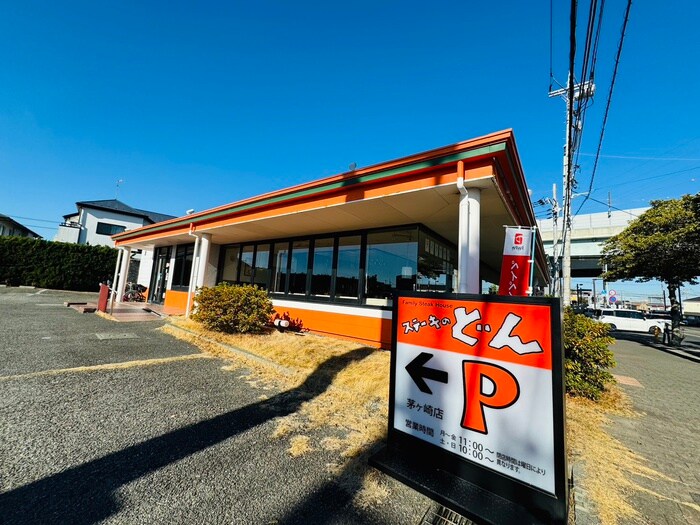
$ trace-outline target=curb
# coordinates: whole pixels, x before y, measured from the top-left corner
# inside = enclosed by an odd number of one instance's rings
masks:
[[[573,502],[570,511],[570,516],[569,521],[571,524],[571,515],[573,515],[573,522],[576,525],[600,525],[600,521],[597,514],[594,503],[589,497],[586,491],[584,491],[578,481],[584,478],[585,469],[579,461],[572,465],[572,473],[574,484],[571,490],[572,498]]]
[[[174,324],[170,322],[164,326],[167,326],[195,337],[211,344],[217,345],[232,353],[259,363],[273,368],[281,372],[286,376],[291,377],[295,374],[294,370],[281,365],[265,358],[219,341],[214,340],[200,334]]]

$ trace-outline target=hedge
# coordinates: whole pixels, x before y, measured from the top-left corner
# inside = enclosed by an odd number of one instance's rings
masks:
[[[82,291],[97,291],[100,283],[112,278],[115,268],[118,250],[109,247],[71,244],[21,237],[12,237],[2,236],[0,240],[0,282],[12,285],[28,285],[43,288]]]
[[[572,395],[597,400],[605,390],[608,383],[613,382],[613,376],[608,370],[615,366],[614,356],[609,346],[614,343],[614,339],[608,335],[609,326],[579,314],[575,314],[571,308],[566,308],[564,315],[563,333],[565,356],[565,379],[567,392]]]

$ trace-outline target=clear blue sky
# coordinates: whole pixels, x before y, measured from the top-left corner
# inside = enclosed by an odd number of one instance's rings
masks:
[[[0,10],[0,210],[50,239],[61,216],[74,210],[75,201],[115,198],[116,180],[123,179],[118,198],[135,207],[181,216],[189,208],[200,210],[345,171],[350,163],[365,166],[507,128],[514,128],[527,180],[535,199],[550,195],[553,182],[560,187],[565,115],[563,99],[549,99],[550,2],[414,2],[410,1],[306,2],[26,2],[4,2]],[[696,1],[634,2],[599,164],[592,197],[605,202],[610,190],[615,208],[643,207],[651,198],[673,198],[700,191],[700,139],[697,96],[700,91],[700,45],[697,34],[700,6]],[[607,0],[597,68],[597,94],[586,119],[580,161],[579,191],[586,191],[598,139],[626,1]],[[556,80],[566,83],[569,1],[556,0],[554,4],[553,69]],[[580,2],[579,45],[582,49],[588,2]],[[606,207],[589,199],[581,213],[603,211]]]

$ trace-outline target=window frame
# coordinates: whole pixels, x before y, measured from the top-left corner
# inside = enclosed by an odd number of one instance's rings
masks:
[[[192,262],[191,263],[193,266],[194,262],[194,243],[189,243],[187,244],[180,244],[175,246],[172,268],[172,272],[171,285],[170,289],[176,291],[185,291],[189,290],[191,274],[191,265],[190,266],[190,271],[186,272],[187,264],[186,266],[188,252],[191,247]],[[177,267],[179,258],[183,259],[183,264],[180,270],[180,276],[176,275]],[[182,248],[182,255],[178,253]],[[177,278],[179,283],[175,284]]]
[[[253,269],[256,268],[258,246],[265,245],[269,248],[266,289],[271,298],[297,301],[301,302],[328,303],[375,309],[391,310],[391,304],[379,305],[365,304],[366,263],[368,246],[367,241],[368,234],[412,230],[417,231],[418,245],[422,235],[427,235],[452,250],[456,260],[458,247],[422,224],[414,223],[405,225],[339,232],[281,238],[266,239],[221,245],[219,263],[217,270],[217,283],[224,282],[222,278],[224,259],[229,248],[238,246],[238,273],[236,281],[224,281],[233,284],[252,284],[254,279],[241,280],[242,274],[241,256],[244,247],[253,246]],[[336,291],[340,243],[342,237],[359,237],[358,298],[338,297]],[[329,296],[311,294],[311,283],[316,239],[333,239],[331,287]],[[293,243],[305,240],[308,244],[306,255],[307,263],[305,289],[305,293],[290,293],[290,274],[292,262]],[[275,291],[275,267],[278,249],[286,251],[286,266],[284,274],[284,291]],[[418,257],[420,253],[420,245],[418,247],[415,265],[418,273]]]
[[[95,233],[98,235],[110,236],[118,234],[126,231],[126,226],[117,224],[110,223],[106,222],[98,221],[96,225]],[[110,233],[105,233],[104,231],[100,231],[101,228],[104,229],[104,227],[108,227]]]

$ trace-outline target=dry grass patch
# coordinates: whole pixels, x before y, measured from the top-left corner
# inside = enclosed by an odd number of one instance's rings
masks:
[[[311,442],[308,436],[299,435],[292,438],[290,442],[290,446],[288,450],[289,454],[293,457],[297,457],[307,453],[312,450]]]

